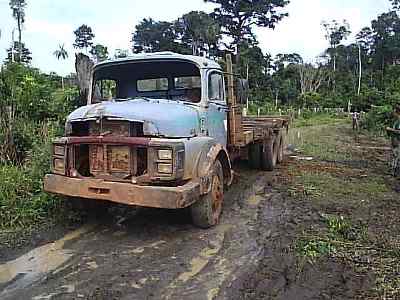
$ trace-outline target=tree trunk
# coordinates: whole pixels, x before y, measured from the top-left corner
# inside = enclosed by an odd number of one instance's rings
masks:
[[[362,65],[361,52],[361,48],[360,44],[358,44],[359,50],[359,70],[358,87],[358,96],[360,96],[361,88],[362,72]]]
[[[240,53],[240,43],[238,43],[236,47],[236,53],[237,51],[236,58],[236,72],[239,73],[240,67],[240,58],[241,60]]]
[[[22,30],[21,17],[21,13],[19,10],[18,14],[18,18],[17,22],[18,24],[19,40],[19,61],[21,64],[22,60]]]
[[[335,52],[333,59],[333,71],[336,72],[336,54]]]
[[[80,91],[80,105],[85,105],[91,103],[91,95],[92,79],[92,75],[94,64],[92,60],[86,55],[82,53],[78,53],[76,56],[75,66],[78,80],[78,84]]]

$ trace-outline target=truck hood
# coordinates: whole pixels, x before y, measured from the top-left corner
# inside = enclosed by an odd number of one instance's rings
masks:
[[[196,106],[177,101],[161,99],[154,99],[140,98],[138,99],[122,101],[108,101],[92,105],[81,107],[70,114],[67,119],[67,122],[72,122],[90,120],[105,118],[116,120],[122,120],[136,122],[143,122],[144,134],[149,136],[170,137],[191,137],[197,135],[200,129],[200,125],[199,114]]]

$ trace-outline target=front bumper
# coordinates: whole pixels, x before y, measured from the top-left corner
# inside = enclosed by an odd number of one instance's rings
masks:
[[[196,201],[200,194],[200,184],[191,181],[182,186],[174,187],[146,186],[141,186],[129,183],[110,182],[100,179],[84,178],[86,179],[68,177],[54,174],[47,174],[44,180],[44,190],[47,192],[66,196],[83,198],[109,201],[123,204],[157,208],[176,209],[188,207]]]

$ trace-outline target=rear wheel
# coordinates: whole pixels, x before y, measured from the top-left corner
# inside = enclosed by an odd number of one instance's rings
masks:
[[[274,147],[275,143],[275,137],[271,139],[265,140],[264,141],[262,145],[261,162],[261,167],[263,171],[273,171],[276,165],[277,157],[276,147]]]
[[[209,193],[200,197],[200,199],[190,207],[193,224],[198,227],[206,229],[218,224],[220,216],[222,212],[223,198],[224,193],[223,180],[223,171],[221,163],[217,160],[214,164],[213,169],[211,183],[211,189]]]
[[[279,163],[283,162],[284,158],[284,154],[285,142],[284,136],[281,132],[279,135],[279,145],[277,157],[277,163]]]
[[[260,169],[261,165],[261,159],[262,145],[258,143],[254,143],[250,145],[249,150],[249,163],[251,168],[254,169]]]

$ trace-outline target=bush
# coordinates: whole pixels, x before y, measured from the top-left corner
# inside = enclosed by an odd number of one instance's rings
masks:
[[[382,134],[385,130],[386,127],[391,127],[393,124],[392,107],[388,105],[384,106],[380,106],[374,107],[367,113],[365,117],[361,123],[362,128],[369,130],[369,131]]]
[[[38,70],[21,64],[12,63],[4,66],[0,71],[0,207],[0,229],[16,229],[32,226],[41,221],[49,219],[54,220],[55,213],[61,202],[57,197],[49,195],[43,192],[43,179],[45,174],[50,171],[51,143],[54,137],[62,134],[66,115],[76,107],[78,93],[77,88],[71,87],[62,90],[51,76],[42,73]]]
[[[58,127],[51,123],[38,124],[35,129],[27,125],[25,133],[32,132],[30,139],[31,147],[27,154],[23,165],[18,165],[6,164],[0,165],[0,196],[0,228],[12,228],[12,229],[30,226],[47,218],[59,207],[60,203],[58,198],[47,194],[43,192],[43,181],[44,175],[50,170],[51,148],[51,142]]]

